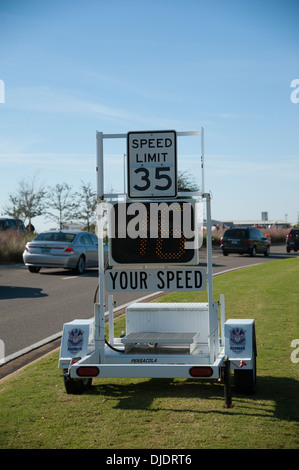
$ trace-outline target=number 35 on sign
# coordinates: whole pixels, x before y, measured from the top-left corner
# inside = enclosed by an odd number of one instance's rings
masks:
[[[177,158],[176,131],[168,131],[136,132],[129,132],[127,135],[128,176],[128,194],[130,198],[176,197],[177,193]]]

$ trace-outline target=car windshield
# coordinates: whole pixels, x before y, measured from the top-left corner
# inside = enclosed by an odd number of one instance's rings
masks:
[[[232,238],[246,238],[247,236],[247,230],[245,229],[234,229],[232,230],[227,230],[224,235],[225,237]]]
[[[39,235],[35,240],[38,241],[48,241],[55,242],[55,241],[72,243],[76,235],[71,233],[55,232],[47,232]]]

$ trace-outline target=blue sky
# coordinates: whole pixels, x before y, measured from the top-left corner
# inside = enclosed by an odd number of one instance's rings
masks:
[[[96,130],[106,133],[125,133],[129,131],[173,129],[177,131],[191,131],[205,129],[205,190],[213,193],[212,217],[221,220],[259,219],[262,211],[267,211],[270,219],[296,222],[299,214],[299,138],[299,86],[291,87],[292,80],[299,79],[299,0],[150,0],[71,0],[0,0],[0,135],[0,215],[8,201],[8,195],[16,192],[19,180],[36,178],[39,184],[52,186],[66,182],[76,191],[84,180],[96,188]],[[123,191],[122,156],[126,151],[125,140],[105,142],[105,190]],[[195,137],[183,137],[179,146],[179,169],[188,170],[196,179],[200,178],[200,140]],[[39,231],[54,224],[38,217],[33,222]]]

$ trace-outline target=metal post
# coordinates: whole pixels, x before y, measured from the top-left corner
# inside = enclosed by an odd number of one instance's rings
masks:
[[[201,180],[202,178],[201,191],[203,195],[204,193],[204,130],[202,126],[201,128]]]
[[[104,292],[104,256],[103,233],[103,226],[102,219],[103,215],[102,206],[102,202],[104,194],[103,173],[103,133],[97,132],[96,136],[97,138],[97,199],[98,245],[98,254],[99,288],[99,308],[95,308],[95,351],[100,363],[104,363],[105,339],[105,308],[104,301],[105,303]]]
[[[208,293],[209,315],[209,328],[210,350],[210,362],[213,363],[215,359],[214,352],[215,354],[214,333],[214,319],[213,296],[213,292],[212,269],[212,251],[211,228],[211,215],[210,194],[206,194],[202,195],[206,198],[207,220],[207,232],[206,236],[207,242],[207,258],[208,280]]]
[[[96,135],[97,143],[97,169],[96,167],[97,173],[97,195],[98,201],[102,199],[104,194],[104,190],[103,173],[104,175],[103,168],[103,133],[97,131]]]
[[[112,294],[111,293],[108,297],[108,302],[109,320],[109,342],[112,346],[114,343],[114,330],[113,313],[113,305],[114,303],[113,298],[114,298]]]
[[[220,298],[221,314],[221,331],[222,347],[224,344],[224,332],[225,314],[225,298],[224,294],[220,294]]]

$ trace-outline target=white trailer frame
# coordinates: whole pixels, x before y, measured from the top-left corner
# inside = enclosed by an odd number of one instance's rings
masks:
[[[225,406],[231,406],[231,369],[235,369],[241,390],[254,394],[256,381],[256,348],[254,320],[225,320],[225,308],[224,295],[220,295],[220,301],[213,302],[212,244],[211,233],[211,195],[204,192],[204,131],[202,127],[200,131],[176,132],[176,136],[201,136],[201,190],[190,193],[179,192],[176,197],[201,197],[206,203],[208,303],[183,306],[186,312],[195,308],[198,314],[204,311],[208,339],[200,346],[199,331],[181,331],[182,325],[178,322],[177,331],[169,333],[165,327],[163,331],[138,331],[132,331],[123,338],[114,338],[113,315],[113,295],[109,295],[108,305],[109,317],[109,343],[105,337],[105,310],[104,299],[105,285],[104,246],[102,234],[98,232],[99,238],[98,252],[99,270],[99,303],[94,304],[94,318],[90,320],[75,320],[64,325],[59,363],[58,367],[62,369],[67,393],[82,393],[90,386],[92,378],[100,377],[142,377],[214,379],[222,378],[224,382]],[[118,194],[104,194],[104,139],[126,139],[128,134],[105,134],[97,131],[97,175],[98,229],[102,230],[101,205],[106,198],[118,198]],[[173,312],[167,316],[165,304],[141,304],[128,306],[127,315],[134,319],[134,309],[149,309],[153,316],[162,312],[166,319],[170,317],[170,325]],[[140,348],[136,353],[131,351],[136,343]],[[169,308],[180,309],[180,305],[172,304]],[[196,330],[193,319],[190,324],[190,329]],[[151,345],[155,345],[159,348],[148,352]],[[186,346],[191,349],[186,353]],[[184,316],[184,310],[180,315]]]

